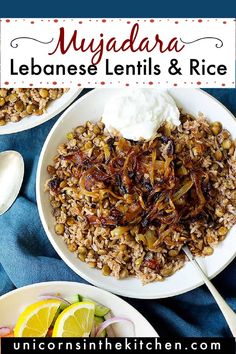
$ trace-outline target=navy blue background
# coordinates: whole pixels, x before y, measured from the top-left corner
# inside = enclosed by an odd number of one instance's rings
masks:
[[[200,0],[196,1],[182,0],[175,1],[171,0],[167,1],[154,0],[140,1],[128,1],[124,0],[114,1],[103,0],[97,1],[82,1],[76,0],[58,1],[52,0],[50,1],[42,0],[35,2],[29,0],[19,1],[1,1],[0,12],[0,17],[71,17],[146,17],[194,17],[198,18],[205,17],[235,17],[236,11],[236,2],[233,0],[218,1],[220,0]]]
[[[58,117],[57,117],[33,129],[16,134],[0,136],[0,151],[12,149],[22,153],[25,163],[25,176],[20,195],[10,210],[0,217],[0,295],[18,287],[38,282],[54,280],[84,281],[78,276],[72,272],[58,256],[52,247],[42,227],[37,210],[35,195],[35,178],[38,159],[43,144],[48,133]],[[161,336],[175,335],[188,336],[229,336],[230,333],[223,317],[214,300],[204,285],[197,289],[180,296],[159,300],[142,300],[126,299],[133,305],[149,320]],[[236,259],[224,271],[212,281],[236,312]],[[207,91],[222,102],[232,112],[236,115],[236,89],[208,89]],[[83,94],[89,90],[84,90]]]

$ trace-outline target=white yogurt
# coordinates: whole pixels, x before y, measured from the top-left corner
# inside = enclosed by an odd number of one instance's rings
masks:
[[[154,136],[157,130],[165,121],[177,126],[181,123],[179,119],[180,114],[174,99],[168,94],[166,90],[150,89],[125,89],[119,94],[114,96],[106,103],[103,114],[102,120],[105,125],[106,129],[110,132],[118,131],[124,138],[131,139],[136,141],[142,139],[149,140]]]

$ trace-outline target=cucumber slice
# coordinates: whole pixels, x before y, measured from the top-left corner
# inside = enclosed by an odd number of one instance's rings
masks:
[[[82,296],[79,294],[77,294],[66,298],[66,300],[73,304],[74,303],[81,302],[82,300]]]
[[[59,308],[60,313],[61,312],[65,310],[69,305],[65,303],[61,303],[60,307]]]
[[[100,304],[96,304],[95,309],[95,316],[102,317],[104,317],[109,311],[110,313],[110,309]]]
[[[102,323],[106,320],[102,317],[100,317],[94,316],[94,321],[97,328],[101,323]],[[107,335],[106,329],[105,329],[101,332],[100,337],[106,337]]]
[[[82,299],[81,295],[77,294],[66,298],[66,300],[72,304],[74,303],[81,302],[82,300]],[[59,306],[60,312],[61,312],[66,309],[69,305],[65,303],[61,303],[60,308]]]
[[[110,309],[92,300],[88,298],[82,297],[82,301],[86,301],[91,302],[95,304],[95,316],[102,317],[104,317],[110,310]]]
[[[102,318],[103,317],[94,316],[94,320],[96,324],[96,325],[100,325],[101,323],[105,321],[104,317]]]

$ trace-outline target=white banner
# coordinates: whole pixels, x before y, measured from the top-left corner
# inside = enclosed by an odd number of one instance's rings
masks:
[[[126,86],[139,87],[235,87],[235,19],[172,19],[116,19],[47,19],[1,19],[1,87],[122,87]]]

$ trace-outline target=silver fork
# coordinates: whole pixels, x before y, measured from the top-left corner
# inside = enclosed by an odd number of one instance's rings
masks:
[[[214,298],[220,309],[232,333],[235,338],[236,336],[236,314],[230,307],[223,298],[214,286],[200,266],[192,254],[188,246],[186,244],[183,248],[183,250],[195,268],[201,276],[204,282],[208,288]]]

